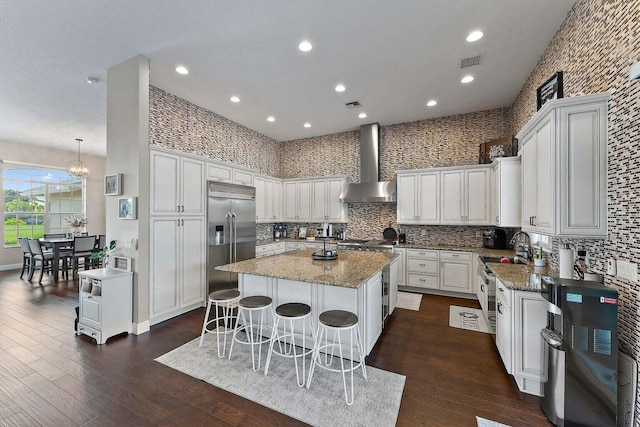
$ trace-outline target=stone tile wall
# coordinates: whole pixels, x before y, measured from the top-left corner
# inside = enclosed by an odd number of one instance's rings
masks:
[[[608,115],[608,237],[605,241],[595,240],[562,239],[554,242],[554,251],[549,264],[557,269],[557,249],[567,242],[574,250],[587,249],[591,254],[594,270],[605,275],[605,283],[619,290],[619,339],[623,350],[640,362],[640,284],[606,274],[606,258],[612,258],[640,262],[640,111],[640,80],[629,81],[629,67],[640,60],[640,0],[578,0],[574,7],[544,53],[516,99],[512,109],[513,130],[515,134],[536,111],[536,88],[557,71],[564,71],[564,96],[573,96],[608,91],[612,93]],[[640,406],[636,398],[636,414],[640,413]],[[640,425],[640,417],[636,417],[636,426]]]
[[[149,136],[150,144],[198,155],[247,167],[266,175],[280,177],[280,143],[212,112],[162,90],[152,86],[150,92]]]

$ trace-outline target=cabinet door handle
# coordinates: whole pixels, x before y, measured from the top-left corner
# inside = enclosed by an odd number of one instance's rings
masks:
[[[184,212],[184,205],[182,205],[181,208],[181,212]]]
[[[495,220],[497,224],[498,222],[499,224],[499,218],[497,215]]]
[[[180,219],[175,220],[177,221],[177,226],[180,226]]]
[[[177,212],[180,212],[180,205],[177,205]]]
[[[181,219],[181,226],[184,226],[184,219]]]
[[[419,279],[420,282],[426,282],[426,280],[424,279]]]
[[[503,293],[504,293],[504,289],[502,288],[498,288],[499,291]]]
[[[419,266],[424,267],[427,265],[425,264],[419,264]]]
[[[483,292],[485,292],[485,285],[483,284],[481,284],[481,292],[485,293]]]
[[[93,299],[93,297],[92,296],[88,296],[87,299]]]
[[[499,314],[503,314],[502,310],[501,312],[501,307],[502,305],[499,301],[497,305],[497,310]]]
[[[457,254],[451,254],[452,257],[458,257],[461,255]]]

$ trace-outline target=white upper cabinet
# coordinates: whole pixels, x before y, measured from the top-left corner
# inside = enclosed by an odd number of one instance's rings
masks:
[[[397,180],[398,191],[397,220],[398,224],[438,224],[440,220],[440,172],[437,171],[433,172],[418,172],[398,173]]]
[[[548,101],[523,128],[516,137],[521,141],[523,195],[522,204],[522,230],[549,235],[575,237],[599,237],[606,238],[607,228],[606,186],[607,138],[607,102],[610,97],[609,93],[603,93]]]
[[[283,195],[284,199],[283,208],[283,220],[295,222],[311,222],[311,195],[312,191],[311,180],[291,180],[283,182]]]
[[[208,181],[215,181],[231,183],[250,186],[254,186],[254,173],[241,168],[231,166],[233,165],[214,162],[207,162],[206,176]]]
[[[493,225],[501,227],[521,227],[521,202],[522,186],[521,161],[520,157],[504,157],[495,159],[492,164],[491,177],[491,217]]]
[[[346,222],[346,214],[347,205],[340,202],[339,198],[343,184],[346,183],[346,179],[340,177],[336,178],[325,178],[312,180],[312,221],[317,222]]]
[[[205,210],[204,193],[204,161],[158,151],[150,150],[150,157],[151,178],[150,182],[151,192],[151,215],[171,215],[175,214],[192,215],[204,215]]]
[[[282,184],[280,180],[273,178],[257,175],[254,177],[254,185],[256,189],[256,222],[276,222],[281,220],[281,202]]]
[[[490,165],[485,166],[458,170],[441,170],[441,196],[440,200],[441,210],[441,224],[486,225],[490,223],[489,217],[490,193],[489,181],[490,173]]]

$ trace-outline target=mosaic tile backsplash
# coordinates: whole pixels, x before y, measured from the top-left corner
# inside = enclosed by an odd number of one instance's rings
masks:
[[[622,349],[640,362],[640,284],[606,274],[606,259],[611,258],[640,263],[640,131],[640,80],[629,81],[629,67],[640,60],[640,0],[578,0],[547,48],[517,97],[512,108],[512,121],[515,134],[536,111],[536,88],[558,71],[564,71],[564,96],[574,96],[607,91],[611,92],[608,114],[608,238],[604,240],[555,239],[549,265],[557,270],[557,250],[566,243],[574,250],[583,249],[589,250],[593,271],[605,275],[605,283],[619,291],[619,339]],[[636,398],[636,414],[640,413],[640,404]],[[636,417],[635,425],[640,426],[640,417]]]

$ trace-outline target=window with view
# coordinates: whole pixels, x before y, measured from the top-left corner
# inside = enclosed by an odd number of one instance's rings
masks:
[[[64,218],[72,215],[84,217],[84,180],[59,170],[31,167],[23,165],[13,165],[5,163],[3,167],[4,187],[4,246],[18,246],[18,237],[27,237],[36,238],[43,237],[44,233],[64,233],[70,231]]]

